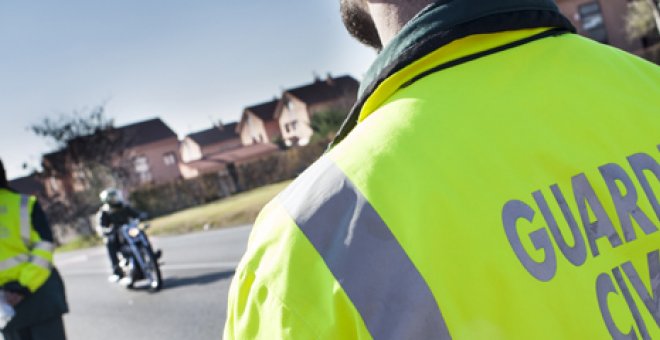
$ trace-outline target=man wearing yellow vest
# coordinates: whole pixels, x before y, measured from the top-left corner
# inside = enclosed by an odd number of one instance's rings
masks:
[[[15,316],[2,331],[5,340],[55,340],[66,339],[62,315],[68,311],[62,279],[53,265],[53,252],[54,248],[52,233],[45,216],[35,197],[16,193],[9,188],[4,168],[0,160],[0,284],[7,300],[15,309]]]
[[[342,0],[342,15],[352,35],[381,51],[363,80],[357,102],[328,152],[263,209],[256,223],[230,289],[225,335],[226,339],[587,339],[660,337],[660,96],[660,68],[646,61],[574,34],[574,28],[550,0]]]

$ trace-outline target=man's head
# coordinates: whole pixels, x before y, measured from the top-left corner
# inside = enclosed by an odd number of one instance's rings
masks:
[[[0,160],[0,188],[8,188],[8,184],[5,170],[1,158]]]
[[[343,22],[349,33],[363,43],[374,48],[379,51],[392,40],[395,35],[416,15],[427,6],[438,0],[340,0],[340,6]]]
[[[112,208],[118,208],[123,206],[124,202],[122,193],[118,189],[112,188],[107,188],[101,192],[99,196],[102,203],[107,204]]]
[[[382,49],[382,43],[378,34],[377,28],[371,15],[367,4],[367,0],[340,0],[340,8],[343,22],[346,28],[351,35],[361,42],[378,50]]]

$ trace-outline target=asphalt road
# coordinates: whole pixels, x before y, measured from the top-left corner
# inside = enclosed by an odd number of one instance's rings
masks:
[[[160,292],[150,293],[145,290],[129,290],[108,281],[109,266],[105,248],[95,248],[56,255],[55,262],[64,278],[71,312],[65,316],[65,326],[69,340],[122,339],[157,340],[180,339],[220,339],[224,327],[228,288],[236,266],[245,249],[250,227],[245,227],[203,232],[178,236],[154,238],[152,243],[163,250],[162,265],[164,287]]]

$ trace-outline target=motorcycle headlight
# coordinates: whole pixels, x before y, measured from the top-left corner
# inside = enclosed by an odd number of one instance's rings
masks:
[[[128,230],[128,235],[132,237],[137,237],[139,235],[140,231],[138,228],[134,227]]]

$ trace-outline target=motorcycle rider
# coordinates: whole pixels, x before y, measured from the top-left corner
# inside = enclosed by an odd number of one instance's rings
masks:
[[[131,219],[138,219],[141,215],[124,201],[121,191],[114,188],[107,188],[100,193],[99,198],[103,204],[98,213],[98,227],[97,231],[99,235],[104,237],[105,242],[112,267],[112,274],[109,279],[112,281],[117,281],[125,275],[119,265],[118,253],[120,248],[119,237],[119,227],[130,222]]]

